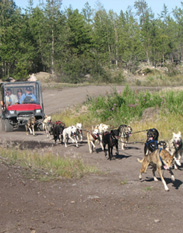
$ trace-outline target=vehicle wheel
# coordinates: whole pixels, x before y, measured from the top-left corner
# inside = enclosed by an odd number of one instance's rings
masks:
[[[9,132],[13,131],[13,127],[6,118],[5,120],[4,123],[5,132]]]
[[[1,132],[5,131],[5,124],[3,119],[1,117],[0,124],[0,131],[3,131]]]

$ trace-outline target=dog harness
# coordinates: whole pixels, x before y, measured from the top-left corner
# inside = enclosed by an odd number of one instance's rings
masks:
[[[110,140],[111,146],[115,146],[117,144],[118,140],[118,136],[113,135],[110,133],[109,132],[110,136]]]
[[[147,142],[146,141],[146,145],[148,149],[152,152],[156,150],[157,148],[158,150],[158,141],[155,140],[151,140]]]
[[[159,151],[159,157],[162,164],[163,165],[164,164],[160,155],[162,148],[160,148]]]
[[[91,133],[91,135],[95,141],[96,140],[100,137],[98,136],[100,135],[96,134]]]

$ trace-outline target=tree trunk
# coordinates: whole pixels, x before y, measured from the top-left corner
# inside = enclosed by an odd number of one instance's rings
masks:
[[[52,43],[51,56],[51,73],[54,74],[54,31],[52,28]]]

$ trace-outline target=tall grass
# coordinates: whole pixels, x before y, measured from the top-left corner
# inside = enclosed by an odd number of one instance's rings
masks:
[[[156,128],[160,131],[163,138],[168,138],[172,136],[172,131],[179,131],[183,130],[182,122],[183,118],[183,91],[163,91],[159,92],[141,91],[134,91],[129,88],[127,85],[122,93],[114,89],[113,94],[109,94],[104,97],[90,98],[88,101],[88,106],[89,112],[93,119],[97,119],[98,122],[105,122],[111,125],[111,127],[117,127],[121,124],[129,124],[133,125],[133,129],[137,131],[150,128]],[[153,109],[158,109],[158,115],[151,117],[145,121],[141,121],[144,110],[149,108],[153,106]]]
[[[77,122],[83,123],[83,127],[87,129],[91,129],[91,126],[102,122],[108,124],[112,127],[117,127],[121,124],[130,124],[134,131],[140,131],[151,128],[157,128],[160,133],[160,137],[162,140],[172,137],[172,132],[183,131],[183,91],[173,91],[171,90],[158,92],[142,91],[135,91],[130,89],[127,85],[122,92],[114,89],[111,94],[107,94],[106,96],[100,96],[95,98],[89,97],[83,107],[79,106],[78,108],[67,110],[54,116],[56,120],[57,119],[61,119],[68,125],[74,124]],[[158,110],[156,115],[150,116],[148,120],[148,118],[142,119],[143,113],[145,109],[152,108],[151,112]],[[132,139],[136,139],[144,141],[146,137],[146,132],[142,133],[133,135]],[[85,111],[79,111],[84,107]]]
[[[171,139],[169,138],[172,138],[172,134],[173,132],[178,133],[179,131],[183,133],[183,123],[182,125],[183,119],[183,115],[178,114],[174,113],[165,113],[165,115],[163,109],[162,111],[159,116],[158,115],[155,119],[151,119],[144,121],[132,121],[130,124],[133,129],[133,132],[138,132],[140,133],[133,134],[130,138],[130,141],[136,141],[145,142],[146,140],[146,129],[154,128],[158,129],[158,130],[160,134],[159,136],[159,140],[163,140],[167,141]],[[141,132],[138,131],[143,131]]]
[[[16,164],[22,167],[26,168],[30,168],[36,172],[40,178],[44,176],[49,177],[49,179],[54,178],[62,177],[63,178],[79,178],[83,176],[88,173],[94,173],[98,170],[94,167],[86,165],[80,158],[74,159],[66,158],[62,158],[51,153],[39,154],[38,153],[27,150],[24,151],[12,149],[5,149],[1,148],[1,157],[2,157],[6,158],[8,163],[12,164]]]
[[[98,97],[94,99],[90,99],[89,103],[90,105],[89,109],[91,114],[97,118],[102,121],[107,121],[110,119],[123,121],[124,123],[128,123],[133,119],[140,119],[144,110],[150,107],[154,107],[162,109],[166,108],[170,113],[175,112],[183,115],[183,91],[175,92],[171,91],[167,92],[133,91],[127,85],[123,92],[120,92],[116,90],[111,94],[109,94],[104,97]]]
[[[104,97],[98,97],[89,101],[89,110],[93,117],[98,118],[99,121],[106,122],[110,122],[114,125],[118,125],[122,123],[122,122],[127,124],[133,120],[139,120],[142,115],[143,111],[147,108],[152,107],[156,107],[160,108],[163,103],[164,99],[162,97],[159,93],[142,92],[136,92],[132,90],[127,86],[126,87],[123,92],[120,92],[116,90],[111,94],[109,94]]]

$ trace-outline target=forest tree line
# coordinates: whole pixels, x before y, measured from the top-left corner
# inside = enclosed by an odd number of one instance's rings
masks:
[[[92,8],[87,1],[81,11],[72,8],[62,9],[62,0],[49,0],[33,8],[33,1],[29,0],[28,5],[26,9],[22,9],[17,6],[13,0],[0,0],[0,78],[4,79],[8,77],[13,77],[18,80],[25,79],[29,74],[42,71],[57,75],[59,81],[76,83],[85,81],[88,76],[92,77],[92,81],[103,81],[110,82],[110,78],[109,71],[117,69],[126,70],[133,73],[138,69],[139,64],[144,63],[155,66],[165,66],[168,64],[181,64],[183,60],[183,2],[180,7],[176,7],[170,11],[164,4],[162,11],[156,16],[145,0],[141,0],[135,1],[134,6],[129,7],[124,13],[122,10],[118,14],[111,10],[107,11],[99,2],[96,10]]]

